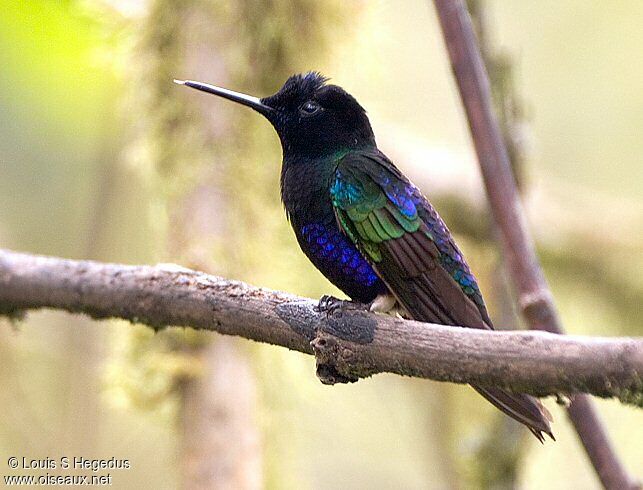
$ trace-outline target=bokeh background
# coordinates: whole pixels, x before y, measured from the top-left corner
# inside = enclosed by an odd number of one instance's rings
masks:
[[[275,92],[289,74],[316,68],[353,93],[368,110],[380,147],[425,191],[452,228],[479,279],[497,325],[518,326],[491,228],[478,169],[432,5],[422,0],[354,2],[301,0],[2,0],[0,14],[0,247],[43,254],[129,263],[170,262],[311,297],[339,293],[303,258],[284,218],[278,195],[280,145],[268,124],[250,110],[171,84],[172,78],[197,79],[262,96]],[[99,322],[55,312],[41,312],[15,323],[0,319],[0,471],[9,456],[34,458],[74,456],[130,459],[133,469],[112,472],[115,488],[349,488],[515,488],[588,489],[600,487],[561,407],[549,398],[558,442],[542,445],[466,387],[384,375],[348,386],[323,387],[315,378],[313,359],[275,347],[175,328],[154,335],[150,329],[117,321]],[[643,265],[643,64],[639,63],[643,36],[643,3],[636,1],[507,2],[469,1],[493,81],[494,93],[539,252],[565,326],[571,334],[642,335]],[[625,464],[643,477],[643,411],[598,399],[597,407]]]

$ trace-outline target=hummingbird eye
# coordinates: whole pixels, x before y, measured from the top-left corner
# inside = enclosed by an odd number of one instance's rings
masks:
[[[306,102],[300,107],[300,113],[304,116],[308,116],[313,115],[319,112],[322,108],[318,103],[312,100],[310,100]]]

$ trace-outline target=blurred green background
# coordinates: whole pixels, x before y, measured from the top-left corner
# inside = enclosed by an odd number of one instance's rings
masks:
[[[0,11],[0,247],[43,254],[129,263],[171,262],[303,295],[340,294],[304,259],[288,227],[278,198],[279,144],[267,122],[244,108],[171,84],[172,77],[197,79],[262,96],[275,92],[289,74],[318,69],[351,92],[368,110],[380,147],[422,188],[446,219],[479,278],[496,324],[517,324],[490,228],[479,173],[432,6],[421,0],[356,2],[300,0],[3,0]],[[555,417],[556,442],[542,445],[467,388],[384,375],[348,386],[323,387],[315,378],[312,358],[274,347],[174,328],[155,335],[149,329],[116,321],[98,323],[61,313],[40,312],[14,324],[0,319],[0,475],[9,474],[4,462],[10,456],[34,458],[74,456],[130,459],[133,469],[112,472],[115,488],[439,488],[599,488],[598,482],[562,410],[552,399],[545,401]],[[567,331],[592,335],[642,335],[643,265],[643,65],[637,62],[643,42],[643,2],[633,1],[472,2],[485,49],[533,233]],[[614,401],[597,400],[598,408],[624,464],[643,477],[643,413]]]

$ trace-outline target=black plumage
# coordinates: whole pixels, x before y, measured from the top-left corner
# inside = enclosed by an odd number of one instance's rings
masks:
[[[286,212],[302,250],[325,276],[354,300],[370,303],[383,294],[392,294],[411,318],[422,321],[480,329],[493,328],[477,283],[445,224],[425,197],[377,147],[366,112],[352,96],[317,73],[292,76],[274,96],[259,99],[197,82],[179,82],[186,85],[218,95],[251,107],[266,117],[278,133],[283,147],[281,193]],[[524,394],[513,394],[497,388],[473,387],[502,411],[525,425],[542,441],[544,433],[552,436],[547,412],[537,399]]]

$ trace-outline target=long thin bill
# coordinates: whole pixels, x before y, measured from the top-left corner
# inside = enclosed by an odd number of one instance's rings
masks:
[[[201,82],[186,80],[176,80],[175,78],[174,82],[180,85],[184,85],[195,89],[216,95],[249,107],[266,116],[274,111],[274,109],[262,103],[259,98]]]

